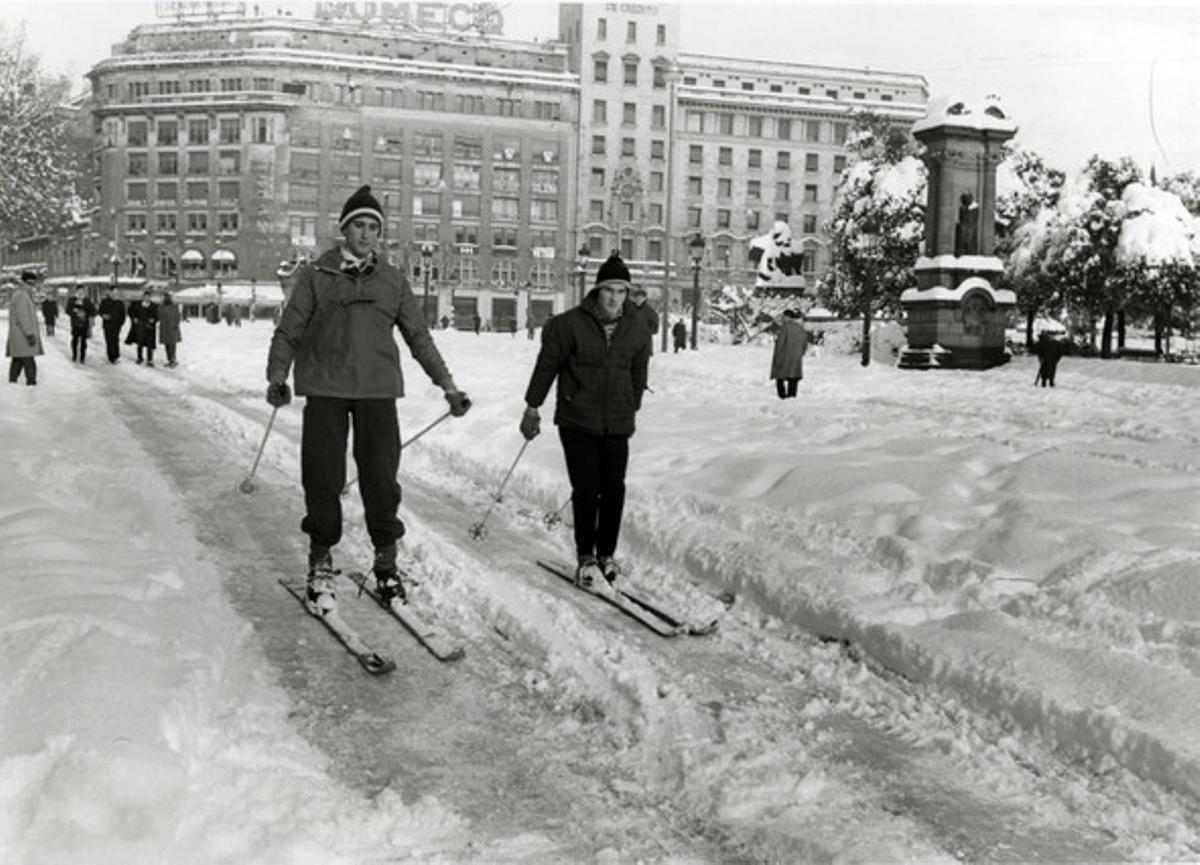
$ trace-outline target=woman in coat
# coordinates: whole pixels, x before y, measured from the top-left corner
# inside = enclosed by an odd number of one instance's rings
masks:
[[[9,324],[6,353],[11,358],[9,372],[9,383],[16,383],[23,369],[25,373],[26,384],[30,386],[36,385],[37,369],[35,357],[44,353],[37,320],[36,309],[29,286],[36,282],[37,276],[31,272],[22,273],[22,282],[13,288],[9,306]]]
[[[151,294],[148,290],[143,292],[141,300],[133,304],[129,310],[129,314],[132,320],[132,331],[137,348],[137,354],[136,363],[142,364],[144,355],[146,365],[154,367],[153,356],[156,345],[156,334],[158,318],[158,306],[151,301]]]
[[[778,397],[783,399],[796,397],[798,381],[803,377],[803,358],[807,348],[807,336],[800,311],[793,309],[786,309],[783,315],[780,328],[776,336],[770,374],[775,381]]]
[[[158,311],[159,329],[159,340],[165,349],[168,361],[167,366],[173,368],[177,366],[176,355],[176,346],[181,341],[180,310],[171,297],[170,293],[164,293],[162,301]]]

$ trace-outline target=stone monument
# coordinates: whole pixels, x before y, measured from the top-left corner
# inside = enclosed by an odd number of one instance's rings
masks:
[[[924,254],[915,262],[916,286],[901,293],[901,303],[907,318],[907,343],[898,363],[903,368],[925,369],[941,367],[983,369],[1008,362],[1004,329],[1016,299],[1013,292],[993,287],[1004,266],[994,254],[994,217],[996,190],[996,168],[1002,157],[1002,145],[1018,131],[993,98],[980,105],[957,103],[935,105],[911,132],[926,148],[923,158],[928,176]]]

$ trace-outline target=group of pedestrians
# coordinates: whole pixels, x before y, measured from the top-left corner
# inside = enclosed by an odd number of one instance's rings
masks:
[[[67,301],[64,312],[69,323],[72,362],[85,365],[95,318],[100,317],[108,362],[113,365],[120,361],[121,330],[127,320],[131,323],[124,344],[136,346],[138,364],[154,365],[154,352],[159,342],[165,347],[169,367],[177,367],[177,345],[182,340],[179,308],[168,293],[163,294],[161,303],[153,302],[151,291],[144,291],[140,299],[128,305],[117,298],[113,286],[107,286],[98,308],[88,296],[84,286],[77,286]],[[9,304],[9,330],[5,353],[10,358],[9,381],[14,384],[24,372],[26,385],[37,385],[37,357],[44,353],[33,294],[39,278],[34,271],[24,271],[19,284],[13,289]],[[54,336],[59,310],[57,301],[48,295],[40,303],[47,336]]]

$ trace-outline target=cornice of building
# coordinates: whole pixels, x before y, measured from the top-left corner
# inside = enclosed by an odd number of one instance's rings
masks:
[[[739,58],[688,52],[680,52],[677,57],[677,64],[684,73],[701,69],[722,74],[740,74],[747,75],[805,77],[821,80],[832,80],[911,87],[918,86],[928,94],[928,84],[924,76],[919,74],[849,67],[828,66]]]
[[[341,72],[391,73],[413,78],[455,80],[576,91],[579,87],[579,75],[567,72],[559,73],[390,58],[378,58],[346,55],[338,53],[273,47],[269,48],[235,48],[228,51],[196,51],[116,56],[99,61],[88,74],[93,78],[112,72],[154,68],[245,65],[274,64]]]
[[[813,94],[797,94],[753,92],[695,85],[678,85],[676,92],[680,107],[692,105],[724,110],[750,111],[760,113],[803,114],[852,117],[857,112],[866,110],[900,120],[917,121],[926,114],[926,104],[873,100],[845,100]]]

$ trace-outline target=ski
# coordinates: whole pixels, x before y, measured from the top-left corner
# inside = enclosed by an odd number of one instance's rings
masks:
[[[689,632],[686,627],[671,623],[645,609],[627,598],[622,593],[613,590],[607,585],[588,588],[577,585],[571,568],[558,562],[536,560],[539,566],[586,593],[605,601],[652,631],[663,637],[674,637]]]
[[[323,614],[313,610],[307,601],[305,588],[297,586],[283,579],[279,579],[279,583],[294,597],[309,614],[323,623],[326,627],[358,661],[369,674],[382,675],[393,671],[397,667],[392,659],[373,650],[340,616],[335,610]]]
[[[464,646],[454,642],[441,631],[423,619],[403,602],[385,602],[371,582],[370,578],[363,572],[351,572],[346,576],[364,593],[371,597],[380,607],[390,614],[414,636],[418,642],[439,660],[445,662],[457,661],[465,656]]]
[[[655,604],[621,587],[618,592],[625,598],[673,627],[682,629],[683,633],[694,636],[704,636],[712,633],[718,628],[719,619],[714,619],[705,624],[695,624],[683,621]]]

